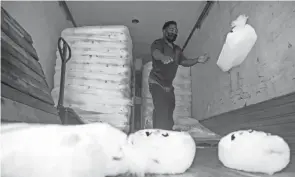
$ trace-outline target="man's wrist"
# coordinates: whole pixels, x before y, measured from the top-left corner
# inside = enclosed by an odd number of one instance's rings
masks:
[[[195,57],[196,64],[201,62],[199,62],[199,57],[197,57],[196,59]]]

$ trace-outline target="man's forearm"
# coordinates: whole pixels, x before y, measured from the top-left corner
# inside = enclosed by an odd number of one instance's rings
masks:
[[[181,60],[181,65],[185,67],[190,67],[198,63],[198,58],[194,58],[196,59],[186,59],[182,61]]]
[[[165,56],[158,50],[154,50],[152,54],[155,60],[163,60],[163,59]]]

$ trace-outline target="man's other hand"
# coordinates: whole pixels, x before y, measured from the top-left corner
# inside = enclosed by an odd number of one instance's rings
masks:
[[[198,62],[201,63],[206,63],[209,59],[210,58],[207,53],[205,55],[198,57]]]

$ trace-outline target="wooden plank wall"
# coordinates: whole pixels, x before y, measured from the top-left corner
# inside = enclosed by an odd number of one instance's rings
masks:
[[[1,118],[1,122],[18,122],[41,123],[56,123],[60,124],[61,122],[56,109],[47,84],[44,73],[40,64],[36,51],[33,46],[33,42],[31,36],[1,7],[1,105],[2,111]]]
[[[230,132],[241,129],[252,129],[264,131],[279,135],[283,137],[287,141],[291,148],[293,156],[295,154],[295,92],[286,95],[269,100],[233,111],[209,118],[199,122],[211,130],[221,135],[224,135]]]

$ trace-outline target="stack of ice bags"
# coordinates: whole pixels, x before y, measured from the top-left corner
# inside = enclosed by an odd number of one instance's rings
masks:
[[[131,79],[132,57],[132,40],[128,28],[124,26],[84,26],[86,27],[68,28],[62,31],[61,35],[67,42],[71,48],[72,54],[71,58],[66,67],[65,89],[64,106],[72,108],[85,122],[106,122],[120,129],[125,130],[129,128],[129,121],[131,113]],[[51,92],[56,105],[58,101],[60,85],[61,61],[59,52],[57,51],[57,56],[54,79],[54,88]]]

